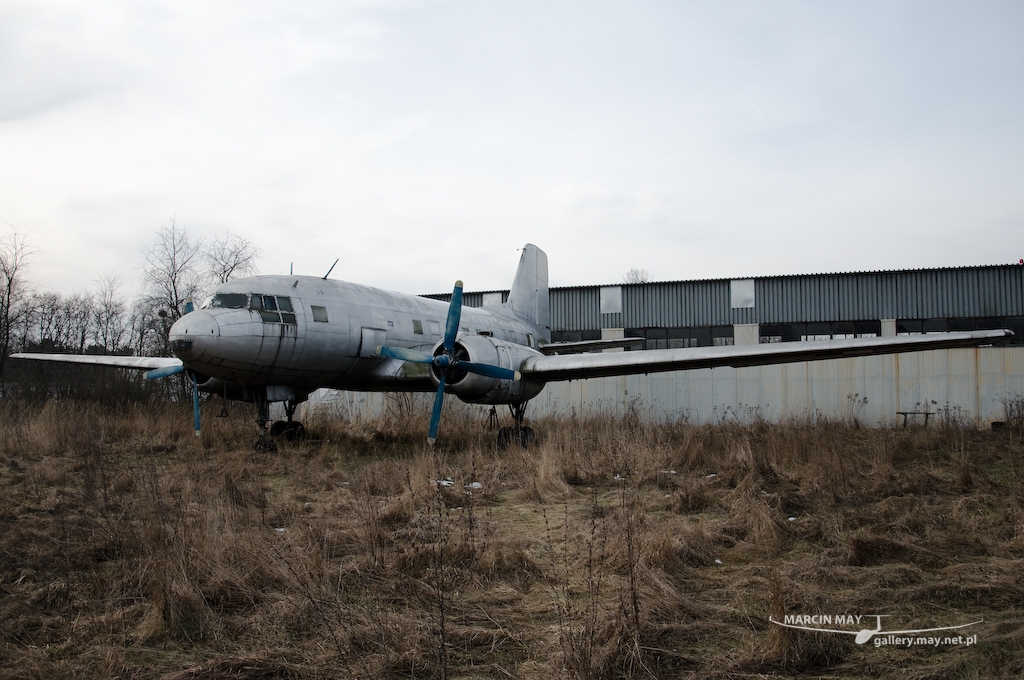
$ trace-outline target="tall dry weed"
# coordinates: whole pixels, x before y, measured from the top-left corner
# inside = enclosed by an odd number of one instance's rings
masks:
[[[113,410],[69,403],[35,410],[0,403],[0,601],[1,677],[136,676],[236,672],[251,660],[253,672],[310,677],[484,676],[491,677],[660,677],[741,674],[879,676],[878,655],[838,639],[774,629],[767,614],[849,611],[898,614],[907,621],[987,619],[974,668],[979,675],[1008,675],[1024,665],[1012,612],[1022,594],[1018,564],[1024,556],[1020,442],[1005,431],[947,430],[947,425],[878,431],[825,422],[771,424],[733,420],[714,426],[646,425],[640,414],[541,420],[537,447],[497,451],[478,408],[455,420],[447,444],[428,450],[421,429],[405,433],[399,420],[310,423],[307,442],[283,444],[277,454],[252,454],[250,411],[232,406],[232,418],[206,417],[199,441],[190,433],[188,413],[132,407]],[[935,677],[962,669],[949,649],[911,658],[913,668]]]

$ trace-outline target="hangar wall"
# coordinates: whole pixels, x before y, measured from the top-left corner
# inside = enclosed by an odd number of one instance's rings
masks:
[[[757,367],[704,369],[692,371],[609,378],[550,384],[531,404],[532,414],[594,411],[620,413],[631,407],[653,421],[683,419],[696,424],[712,423],[727,419],[750,420],[758,417],[771,422],[808,418],[853,419],[867,426],[889,426],[903,421],[899,411],[929,411],[937,417],[964,419],[983,425],[1004,418],[1004,400],[1024,398],[1024,347],[988,347],[944,350]]]
[[[865,427],[901,425],[900,411],[929,411],[933,418],[952,418],[982,426],[1004,419],[1004,401],[1024,398],[1024,346],[942,350],[745,368],[721,368],[552,383],[529,404],[528,419],[557,414],[620,414],[631,408],[651,422],[683,419],[697,425],[729,420],[750,421],[759,418],[772,422],[800,419],[858,420]],[[350,419],[380,415],[389,404],[386,394],[321,390],[310,397],[308,409],[319,414]],[[416,403],[427,411],[433,395],[424,394]],[[490,407],[467,405],[469,410],[485,413]],[[923,416],[912,416],[910,422],[923,423]],[[507,409],[499,407],[500,416],[507,420]],[[462,404],[451,397],[445,403]]]
[[[643,349],[778,342],[998,328],[1011,328],[1017,335],[997,347],[948,350],[737,369],[723,368],[549,384],[531,404],[527,416],[575,412],[621,412],[630,407],[652,420],[685,418],[695,423],[717,422],[725,418],[762,418],[771,421],[813,417],[856,418],[863,424],[884,426],[903,421],[898,411],[928,411],[985,423],[1003,419],[1003,401],[1024,398],[1024,263],[956,268],[792,275],[755,278],[657,282],[550,288],[551,329],[553,342],[619,337],[644,338]],[[380,412],[386,402],[381,395],[355,395],[341,398],[349,414]],[[465,306],[499,303],[507,298],[507,290],[464,294]],[[426,296],[447,301],[450,293]]]

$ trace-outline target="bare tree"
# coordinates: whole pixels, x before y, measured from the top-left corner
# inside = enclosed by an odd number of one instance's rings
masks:
[[[24,301],[27,294],[27,288],[23,280],[24,270],[33,251],[26,236],[14,230],[0,237],[0,394],[5,392],[4,382],[2,377],[5,364],[11,349],[11,341],[16,327],[25,311]]]
[[[629,284],[648,283],[650,280],[650,276],[648,270],[644,269],[632,268],[623,276],[623,282]]]
[[[143,277],[146,290],[145,298],[155,311],[162,310],[172,323],[184,314],[186,299],[198,299],[202,293],[204,278],[202,269],[203,251],[203,239],[191,236],[172,219],[170,225],[157,230],[156,240],[151,247],[144,248],[142,252],[145,263]]]
[[[99,288],[94,297],[93,336],[94,343],[102,353],[115,353],[121,351],[125,343],[125,337],[128,332],[129,326],[126,303],[118,293],[121,283],[119,275],[115,273],[110,272],[100,275],[97,281]]]
[[[236,277],[256,274],[256,261],[260,253],[258,248],[245,239],[228,232],[222,239],[216,239],[206,247],[204,255],[214,285],[224,283]]]

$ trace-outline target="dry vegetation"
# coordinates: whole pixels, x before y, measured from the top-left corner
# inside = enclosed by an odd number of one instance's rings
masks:
[[[497,452],[482,421],[448,419],[437,451],[425,447],[425,419],[404,411],[371,423],[308,422],[313,439],[266,456],[247,449],[254,432],[247,412],[216,420],[212,403],[202,440],[192,437],[186,412],[138,408],[114,411],[70,403],[49,403],[42,409],[0,405],[0,677],[266,678],[415,677],[547,678],[832,676],[933,678],[1019,676],[1024,672],[1024,565],[1024,499],[1021,430],[979,431],[948,422],[924,429],[864,430],[837,423],[775,425],[643,426],[635,417],[534,422],[541,437],[534,449]],[[940,626],[985,619],[969,630],[978,645],[895,649],[855,644],[851,636],[794,632],[768,623],[786,613],[885,613],[887,629]]]

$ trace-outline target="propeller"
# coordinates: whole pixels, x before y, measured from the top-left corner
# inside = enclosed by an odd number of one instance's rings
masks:
[[[497,366],[468,361],[461,359],[455,343],[460,324],[463,293],[463,281],[456,281],[448,311],[441,353],[436,356],[425,352],[397,347],[380,346],[375,349],[379,356],[392,358],[412,363],[431,364],[437,368],[438,384],[429,425],[428,444],[433,445],[437,436],[447,378],[463,371],[498,379],[518,380],[522,377],[519,372]]]
[[[199,437],[201,434],[200,411],[200,393],[198,385],[198,376],[194,373],[190,372],[193,385],[193,404],[194,430],[195,436]]]
[[[183,365],[179,365],[175,366],[171,366],[150,370],[144,373],[144,378],[148,380],[171,376],[182,372],[186,370]]]

